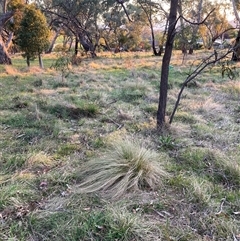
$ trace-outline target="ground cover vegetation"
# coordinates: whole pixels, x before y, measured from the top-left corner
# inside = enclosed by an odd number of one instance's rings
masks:
[[[161,58],[148,52],[122,53],[113,54],[103,52],[96,58],[83,58],[78,66],[70,66],[68,74],[63,73],[61,68],[54,68],[59,57],[54,54],[43,56],[45,69],[39,68],[36,59],[28,69],[20,55],[15,55],[12,59],[12,65],[0,66],[0,191],[0,240],[139,240],[235,240],[240,240],[240,104],[240,87],[238,73],[239,63],[233,64],[235,76],[230,78],[227,74],[222,75],[223,60],[210,66],[185,87],[181,100],[171,125],[166,125],[160,133],[157,129],[156,117],[158,105]],[[182,52],[174,50],[169,69],[167,118],[171,115],[181,86],[191,71],[209,52],[200,50],[182,60]]]
[[[225,10],[233,8],[236,20],[240,21],[237,11],[239,7],[238,1],[223,2],[217,7],[207,1],[181,1],[173,0],[164,2],[139,0],[133,1],[112,0],[36,1],[32,4],[21,0],[10,0],[1,2],[0,41],[0,79],[0,159],[0,240],[183,240],[240,240],[240,152],[239,137],[240,109],[239,102],[240,92],[238,68],[240,31],[228,22]],[[26,58],[28,67],[25,66],[21,56]],[[41,55],[45,52],[49,54],[44,56],[44,67]],[[161,25],[161,30],[154,28]],[[39,66],[35,61],[38,56]]]

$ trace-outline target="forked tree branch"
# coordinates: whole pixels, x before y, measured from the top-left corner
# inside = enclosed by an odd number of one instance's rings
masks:
[[[118,4],[120,4],[122,7],[127,17],[129,22],[132,22],[132,20],[131,20],[126,8],[124,5],[124,0],[116,0]]]
[[[189,75],[183,83],[178,95],[173,111],[170,117],[169,123],[171,124],[173,120],[175,114],[180,102],[182,94],[184,90],[188,83],[198,76],[206,67],[217,62],[222,59],[223,59],[228,55],[234,51],[234,48],[230,48],[227,52],[222,55],[218,57],[218,53],[216,51],[208,57],[201,62],[191,74],[189,74]]]
[[[184,16],[180,15],[177,20],[177,21],[181,18],[185,19],[183,20],[192,25],[199,25],[204,24],[207,19],[215,10],[215,8],[211,10],[204,19],[200,22],[193,22],[185,18]]]

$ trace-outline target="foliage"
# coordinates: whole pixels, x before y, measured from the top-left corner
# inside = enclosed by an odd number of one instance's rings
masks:
[[[205,24],[200,26],[199,28],[199,32],[206,48],[211,48],[213,45],[216,39],[221,38],[223,39],[223,33],[225,33],[227,29],[231,29],[232,27],[229,23],[227,19],[226,12],[222,13],[221,7],[219,4],[217,7],[211,3],[207,3],[207,6],[205,6],[206,12],[210,9],[215,9],[213,13],[206,19],[206,23]]]
[[[56,60],[52,65],[51,68],[55,69],[56,71],[60,71],[61,73],[62,82],[63,82],[65,77],[66,79],[70,73],[71,69],[71,64],[72,66],[71,59],[72,58],[69,53],[65,52],[63,52]]]
[[[23,52],[24,52],[23,57],[27,59],[28,66],[30,64],[29,61],[34,59],[41,54],[45,50],[46,50],[49,44],[49,40],[48,40],[50,32],[49,31],[46,20],[44,16],[40,11],[41,10],[36,9],[35,5],[29,5],[25,8],[23,17],[21,21],[19,29],[17,31],[17,38],[16,40],[17,44]]]
[[[170,149],[170,150],[174,148],[175,144],[174,140],[173,140],[172,136],[168,135],[161,135],[159,138],[160,149],[161,148],[166,149]]]

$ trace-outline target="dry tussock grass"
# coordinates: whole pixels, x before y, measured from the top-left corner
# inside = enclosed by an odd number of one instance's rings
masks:
[[[45,71],[45,69],[43,69],[38,66],[29,66],[31,67],[26,67],[23,69],[21,70],[26,74],[30,74],[34,76],[38,76],[39,78],[39,74],[43,74]]]
[[[57,91],[53,89],[39,89],[41,90],[36,90],[37,93],[45,95],[53,95],[57,93]]]
[[[191,133],[191,128],[188,124],[182,123],[175,123],[173,122],[170,127],[169,129],[171,134],[176,138],[184,137],[187,138],[185,137],[190,137]]]
[[[239,98],[240,94],[240,82],[238,81],[230,81],[228,82],[223,85],[222,84],[222,89],[227,93],[231,95],[232,97],[236,97],[238,96]]]
[[[105,69],[105,65],[101,64],[102,63],[91,62],[87,65],[92,69],[97,69],[95,70],[101,69]]]
[[[66,92],[70,91],[70,88],[66,87],[60,87],[55,90],[58,92]]]
[[[9,65],[5,65],[4,68],[5,68],[5,72],[9,75],[20,75],[19,71],[15,68],[14,67]]]
[[[27,163],[27,168],[34,169],[44,168],[48,168],[52,167],[56,165],[56,162],[52,156],[48,155],[49,154],[42,152],[40,152],[38,153],[33,154],[28,158]]]
[[[131,142],[127,140],[123,140],[113,144],[111,149],[110,149],[100,157],[89,161],[83,168],[82,176],[85,177],[83,182],[79,186],[79,191],[85,193],[90,193],[98,191],[104,191],[107,196],[113,198],[118,198],[131,191],[136,191],[142,189],[148,189],[153,190],[159,188],[164,179],[170,175],[164,170],[163,165],[167,158],[166,156],[162,156],[154,151],[145,148],[136,143]]]
[[[208,113],[210,112],[214,114],[215,112],[216,116],[218,113],[223,112],[224,108],[224,106],[222,104],[218,103],[215,102],[212,97],[211,97],[207,98],[208,99],[201,101],[203,102],[195,102],[195,100],[191,106],[191,109],[194,110],[198,110],[203,111]]]

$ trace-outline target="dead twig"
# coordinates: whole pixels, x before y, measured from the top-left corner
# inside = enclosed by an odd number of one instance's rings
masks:
[[[226,200],[226,198],[223,198],[221,201],[220,207],[218,212],[214,214],[219,215],[221,214],[223,210],[223,206]]]
[[[125,124],[120,124],[115,121],[106,114],[104,113],[100,113],[105,116],[106,116],[107,119],[118,127],[117,130],[121,129],[124,125]]]

